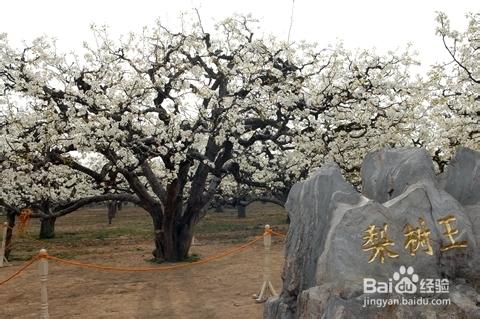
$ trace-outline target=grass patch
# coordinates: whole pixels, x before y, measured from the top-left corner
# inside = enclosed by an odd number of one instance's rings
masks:
[[[86,251],[82,251],[74,250],[76,251],[69,250],[71,251],[62,251],[55,253],[55,256],[59,258],[66,259],[74,259],[80,255],[89,253]]]
[[[114,220],[112,225],[107,225],[106,211],[101,209],[86,209],[58,219],[56,223],[56,233],[54,239],[38,239],[40,224],[39,219],[33,219],[29,222],[27,233],[21,236],[14,230],[12,258],[20,261],[27,260],[37,253],[41,248],[45,248],[54,255],[58,255],[68,259],[87,253],[94,253],[98,247],[101,251],[121,251],[127,249],[145,250],[134,246],[137,244],[153,246],[153,230],[151,217],[140,208],[128,207],[118,213]],[[194,234],[203,244],[211,241],[235,244],[245,242],[249,237],[262,234],[265,224],[271,225],[274,230],[285,233],[288,227],[286,223],[286,214],[284,210],[274,205],[254,203],[247,208],[246,218],[238,218],[236,209],[225,208],[224,212],[209,211],[194,228]],[[199,256],[193,255],[188,257],[186,261],[197,261]]]
[[[110,228],[105,228],[88,231],[74,232],[57,232],[55,237],[47,241],[62,243],[65,244],[73,244],[78,243],[83,241],[98,240],[115,239],[123,237],[130,238],[149,238],[152,232],[148,229],[137,228],[131,227],[115,227]]]
[[[36,253],[29,254],[25,252],[20,253],[16,253],[12,252],[9,257],[9,261],[22,261],[24,262],[29,260],[33,258],[32,257],[36,255]]]
[[[194,253],[192,254],[191,254],[182,260],[184,262],[195,262],[200,260],[201,259],[199,255],[195,253]]]
[[[150,229],[147,230],[139,228],[127,227],[120,227],[118,228],[106,228],[98,230],[94,233],[90,233],[89,237],[97,239],[104,240],[108,238],[117,238],[121,237],[134,238],[142,237],[151,236],[152,232]]]
[[[196,229],[196,232],[201,233],[211,234],[214,233],[219,233],[237,231],[243,231],[250,230],[254,228],[250,225],[239,224],[235,223],[215,222],[202,222],[204,223],[199,223]]]

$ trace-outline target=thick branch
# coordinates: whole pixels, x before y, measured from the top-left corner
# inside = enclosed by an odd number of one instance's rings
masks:
[[[59,209],[54,211],[53,214],[47,214],[43,212],[39,212],[37,211],[32,214],[31,217],[36,218],[45,218],[60,217],[68,214],[73,212],[86,205],[93,203],[97,203],[112,200],[129,202],[137,204],[141,204],[141,202],[137,196],[129,194],[104,194],[80,199],[74,202],[67,206],[63,206]]]

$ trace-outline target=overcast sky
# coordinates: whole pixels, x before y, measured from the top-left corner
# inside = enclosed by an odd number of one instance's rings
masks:
[[[112,32],[119,34],[138,30],[143,26],[151,24],[158,18],[166,25],[175,26],[178,22],[180,13],[196,8],[200,11],[204,25],[211,27],[215,21],[236,13],[251,13],[262,22],[261,31],[265,33],[272,33],[286,40],[289,29],[293,0],[245,0],[241,1],[197,0],[180,0],[170,1],[148,0],[122,1],[118,0],[79,0],[75,1],[55,0],[15,0],[2,3],[0,7],[0,32],[6,32],[14,43],[24,40],[30,40],[37,36],[46,35],[57,38],[59,47],[66,50],[74,50],[80,48],[82,41],[91,39],[89,26],[92,22],[98,25],[107,24]],[[480,0],[438,0],[434,1],[414,0],[391,1],[381,0],[332,0],[328,1],[294,0],[293,23],[291,34],[291,41],[306,40],[318,42],[322,46],[335,43],[339,39],[343,40],[346,47],[376,48],[380,52],[404,47],[410,41],[419,53],[421,61],[426,65],[446,57],[440,40],[435,34],[435,11],[441,10],[449,15],[453,27],[463,29],[466,24],[465,13],[470,12],[480,12]]]

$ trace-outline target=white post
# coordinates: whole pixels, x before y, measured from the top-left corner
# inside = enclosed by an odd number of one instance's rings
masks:
[[[7,261],[5,256],[6,244],[6,240],[8,228],[8,223],[6,222],[4,222],[3,227],[3,232],[2,242],[0,250],[0,268],[3,267],[4,267],[4,261],[6,265],[8,265],[8,261]]]
[[[47,289],[48,269],[48,259],[44,257],[47,256],[47,251],[41,248],[39,256],[40,256],[39,265],[40,280],[41,288],[41,302],[40,319],[49,319],[48,306],[48,293]]]
[[[264,260],[263,279],[263,283],[261,287],[259,295],[255,295],[256,299],[256,302],[265,302],[268,298],[269,294],[275,296],[277,294],[271,282],[271,252],[270,248],[271,248],[272,237],[271,232],[269,224],[265,225],[264,244]]]

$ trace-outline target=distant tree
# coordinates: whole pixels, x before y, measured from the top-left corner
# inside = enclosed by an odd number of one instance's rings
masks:
[[[108,224],[110,225],[112,224],[112,220],[115,218],[119,207],[117,202],[115,201],[109,201],[107,204],[107,210]]]
[[[328,63],[320,74],[307,84],[308,96],[310,100],[309,113],[305,120],[297,125],[301,126],[300,133],[291,139],[291,143],[278,149],[270,147],[268,142],[248,149],[249,153],[241,158],[240,171],[237,179],[244,184],[263,189],[277,200],[284,203],[293,184],[308,177],[315,169],[330,161],[338,164],[349,181],[356,185],[360,184],[360,168],[364,157],[370,152],[382,147],[397,147],[414,146],[419,134],[418,121],[421,115],[417,113],[418,102],[422,100],[424,84],[412,75],[411,68],[418,64],[408,51],[381,56],[367,50],[352,52],[338,46],[333,49]]]
[[[431,149],[435,160],[442,171],[455,150],[460,145],[480,150],[480,18],[480,13],[471,14],[467,15],[468,23],[467,29],[463,32],[456,31],[451,29],[449,19],[445,13],[438,13],[436,20],[438,24],[436,32],[440,37],[450,60],[432,67],[429,73],[423,95],[425,99],[424,106],[420,112],[427,120],[423,121],[421,138],[418,142]]]
[[[47,142],[36,139],[33,131],[23,130],[29,122],[33,125],[37,125],[37,134],[41,129],[42,123],[38,123],[38,118],[32,113],[17,112],[13,118],[6,115],[0,120],[0,132],[2,136],[0,147],[0,179],[2,183],[0,187],[0,206],[6,208],[12,228],[14,226],[15,216],[19,215],[22,209],[27,208],[32,211],[31,218],[41,218],[41,223],[39,237],[43,239],[55,237],[55,222],[57,218],[73,212],[86,205],[114,199],[124,199],[137,200],[134,196],[124,192],[120,193],[118,189],[95,186],[91,177],[71,168],[67,165],[50,162],[45,153]],[[27,140],[33,140],[37,143],[26,143]]]

